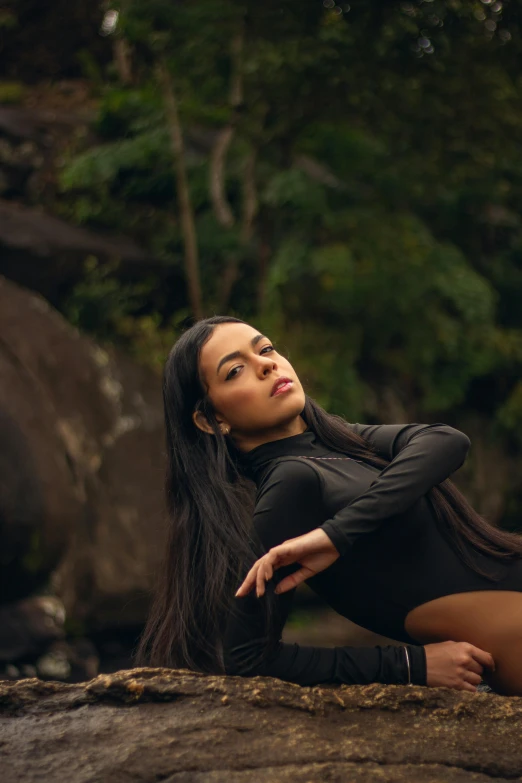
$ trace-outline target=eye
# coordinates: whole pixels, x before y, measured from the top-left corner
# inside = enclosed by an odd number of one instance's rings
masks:
[[[232,368],[226,376],[225,379],[227,381],[235,377],[238,374],[234,371],[241,369],[241,366],[237,366],[233,368]]]
[[[237,376],[239,370],[242,368],[242,364],[231,369],[224,379],[227,381]],[[271,345],[266,345],[260,350],[260,355],[274,350],[274,347]]]

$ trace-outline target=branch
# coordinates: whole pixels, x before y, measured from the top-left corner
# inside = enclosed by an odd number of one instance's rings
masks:
[[[246,245],[252,238],[254,220],[258,210],[258,201],[255,177],[255,168],[257,157],[257,150],[253,149],[246,158],[243,169],[242,188],[242,222],[240,238],[242,244]]]
[[[190,305],[196,319],[203,318],[202,296],[199,275],[199,264],[197,240],[194,218],[185,164],[185,154],[183,137],[173,80],[167,66],[164,54],[158,57],[157,68],[160,82],[162,85],[165,110],[175,164],[177,191],[184,249],[185,270],[187,279]]]
[[[213,148],[210,161],[209,182],[210,195],[215,215],[219,223],[226,228],[231,228],[236,221],[226,196],[225,181],[225,164],[228,151],[235,132],[238,110],[243,100],[243,85],[242,60],[244,44],[244,32],[242,27],[232,41],[231,49],[232,71],[229,102],[231,109],[231,115],[230,122],[220,133]]]
[[[113,47],[114,61],[119,78],[124,85],[131,85],[133,81],[132,66],[131,49],[126,38],[119,36],[114,41]]]
[[[254,220],[257,213],[258,203],[255,179],[255,166],[257,155],[256,150],[252,150],[244,161],[242,181],[242,220],[240,234],[240,243],[243,248],[247,246],[251,240],[253,232]],[[233,288],[238,276],[238,269],[239,257],[237,252],[232,252],[228,259],[222,277],[218,302],[220,311],[225,312],[228,307]]]

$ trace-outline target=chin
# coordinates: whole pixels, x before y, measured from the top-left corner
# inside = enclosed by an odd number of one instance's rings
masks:
[[[288,398],[275,401],[271,399],[267,400],[259,400],[255,406],[250,405],[243,412],[245,430],[268,430],[286,425],[294,419],[301,415],[305,406],[306,399],[304,393],[297,392],[288,394]],[[242,429],[244,425],[237,423],[237,428]]]
[[[297,395],[292,399],[287,399],[284,403],[284,407],[282,407],[282,422],[290,419],[295,418],[301,414],[303,410],[305,405],[305,401],[304,397],[299,396],[298,400]]]

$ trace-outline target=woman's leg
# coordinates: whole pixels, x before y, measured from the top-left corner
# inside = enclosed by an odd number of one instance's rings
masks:
[[[522,695],[522,592],[504,591],[474,591],[441,597],[417,607],[408,614],[405,623],[407,633],[422,644],[443,641],[466,641],[490,653],[495,661],[496,668],[494,673],[483,672],[487,681],[497,692],[507,695]]]

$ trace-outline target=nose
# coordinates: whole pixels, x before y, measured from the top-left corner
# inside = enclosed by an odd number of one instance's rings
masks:
[[[277,368],[277,364],[272,357],[268,356],[259,355],[258,358],[259,359],[258,366],[258,373],[261,377],[265,377]]]

